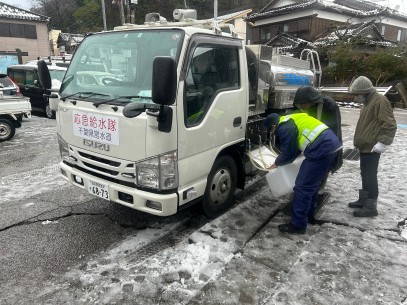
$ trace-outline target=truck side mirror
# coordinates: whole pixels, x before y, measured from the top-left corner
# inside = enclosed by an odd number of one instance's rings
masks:
[[[158,130],[162,132],[168,133],[171,132],[172,124],[173,113],[173,109],[170,107],[166,107],[159,113],[161,114],[157,117],[158,125]]]
[[[123,109],[123,115],[128,118],[131,118],[139,116],[142,112],[144,112],[146,107],[145,106],[144,104],[132,103],[128,103]]]
[[[48,67],[44,60],[40,60],[37,62],[38,72],[38,76],[40,85],[48,91],[50,90],[52,86],[51,79]]]
[[[164,105],[172,105],[175,101],[177,79],[176,66],[176,62],[172,57],[164,56],[155,57],[153,62],[152,85],[152,99],[154,103]]]

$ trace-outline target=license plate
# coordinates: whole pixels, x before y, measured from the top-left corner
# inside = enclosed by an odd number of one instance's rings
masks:
[[[88,192],[94,195],[107,200],[110,200],[110,194],[109,196],[108,186],[104,184],[90,180],[88,182]]]

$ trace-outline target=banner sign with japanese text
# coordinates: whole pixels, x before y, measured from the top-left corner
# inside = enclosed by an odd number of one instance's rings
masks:
[[[92,140],[104,143],[115,145],[119,145],[119,121],[117,117],[96,114],[77,111],[73,111],[73,129],[74,135],[85,139]]]

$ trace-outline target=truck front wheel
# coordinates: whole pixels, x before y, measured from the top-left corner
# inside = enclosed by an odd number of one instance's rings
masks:
[[[206,189],[202,202],[202,210],[205,216],[209,218],[215,218],[231,206],[234,202],[234,194],[236,189],[237,173],[236,165],[233,159],[228,156],[220,156],[215,162],[208,177]]]
[[[15,127],[11,121],[7,119],[3,118],[0,118],[0,142],[4,141],[9,140],[14,136],[15,132]]]

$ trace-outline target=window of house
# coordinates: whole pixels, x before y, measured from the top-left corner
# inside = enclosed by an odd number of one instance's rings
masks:
[[[283,32],[288,32],[289,30],[289,24],[283,24]]]
[[[402,31],[400,28],[397,33],[397,41],[400,42],[401,40]]]
[[[310,28],[310,23],[308,18],[304,19],[298,20],[298,26],[297,30],[300,31],[305,30],[309,30]]]
[[[288,27],[287,31],[291,32],[295,32],[298,31],[298,21],[293,21],[288,23]]]
[[[271,34],[270,27],[264,27],[260,29],[260,36],[261,40],[267,40],[271,39]]]
[[[11,24],[9,25],[10,27],[10,36],[13,37],[23,37],[22,28],[21,30],[21,25],[19,24]]]
[[[4,23],[0,23],[0,37],[10,37],[10,29],[9,24]]]
[[[220,92],[239,88],[239,76],[238,47],[227,47],[220,45],[212,46],[199,46],[194,50],[190,65],[185,80],[185,95],[184,114],[185,125],[188,127],[196,126],[202,121],[210,107],[215,96]]]
[[[381,35],[383,35],[384,37],[385,33],[385,27],[383,24],[381,27]]]
[[[0,37],[13,37],[24,38],[35,39],[37,38],[36,27],[35,25],[24,24],[8,23],[0,23]]]
[[[276,35],[278,34],[279,30],[279,25],[273,25],[270,27],[271,37],[277,36]]]
[[[36,26],[34,25],[30,25],[24,24],[24,37],[26,38],[33,39],[37,39]]]

